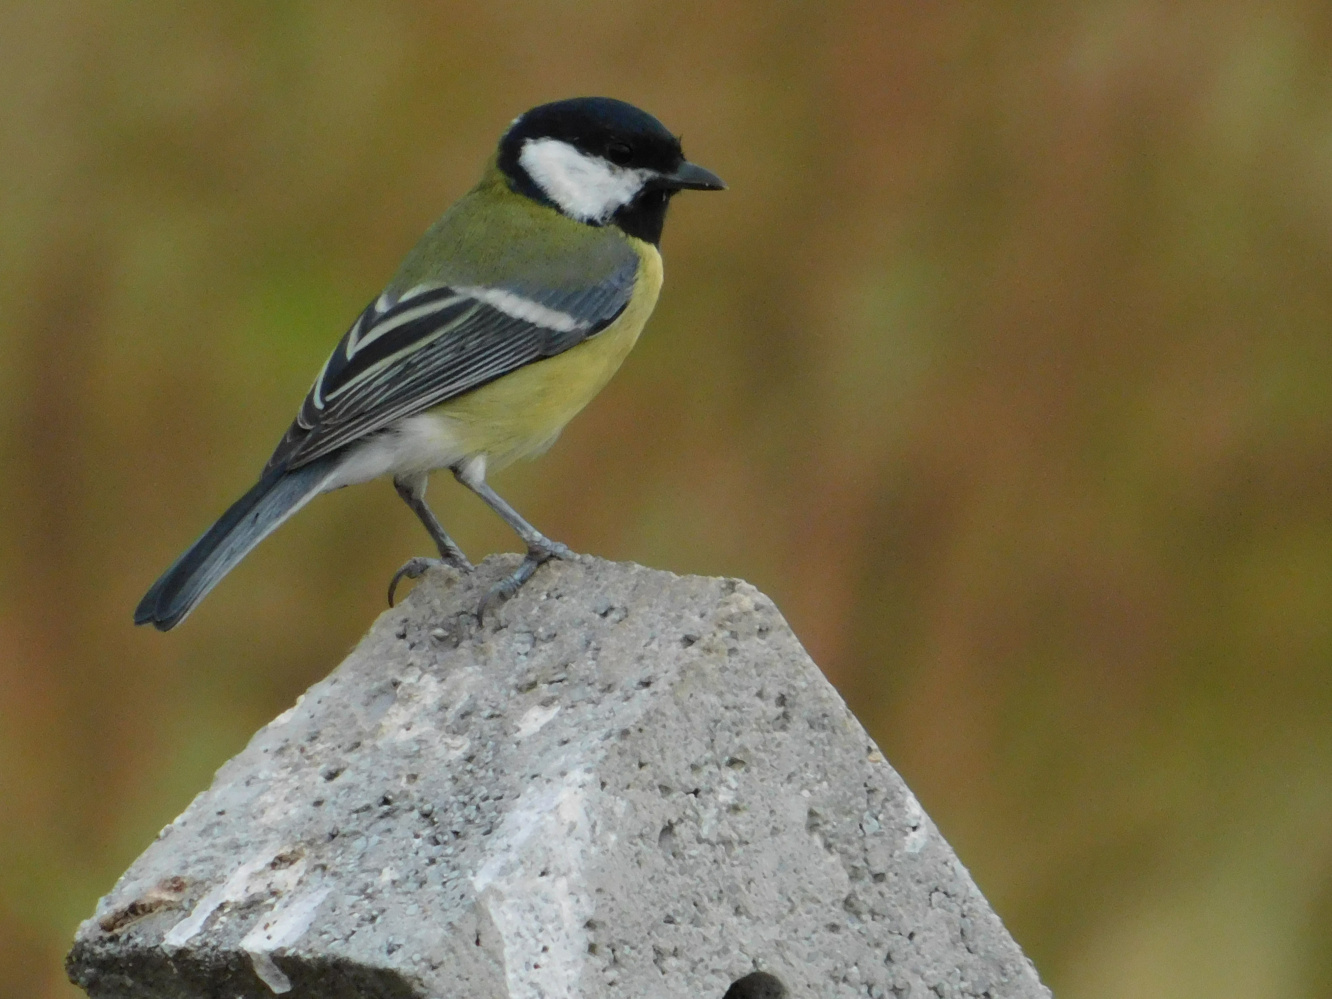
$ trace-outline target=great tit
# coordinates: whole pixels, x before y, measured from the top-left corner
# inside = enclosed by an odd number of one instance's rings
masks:
[[[663,277],[659,245],[669,201],[680,190],[723,190],[717,175],[684,159],[680,142],[656,118],[629,104],[609,98],[580,98],[540,105],[512,121],[478,184],[432,225],[379,296],[367,306],[336,346],[255,485],[163,573],[136,607],[135,622],[167,630],[180,623],[221,578],[266,536],[317,494],[386,475],[429,532],[443,562],[467,571],[472,565],[424,501],[429,472],[446,467],[517,532],[528,550],[519,568],[490,591],[482,604],[512,595],[545,561],[572,553],[534,528],[486,483],[487,471],[549,449],[569,420],[606,384],[634,345],[657,299]],[[400,578],[420,576],[435,559],[411,559],[391,580],[389,600]]]

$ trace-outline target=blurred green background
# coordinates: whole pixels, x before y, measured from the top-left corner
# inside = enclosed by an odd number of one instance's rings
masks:
[[[528,105],[600,92],[642,104],[683,135],[687,152],[731,183],[726,195],[680,198],[666,229],[667,284],[654,320],[621,374],[544,459],[502,474],[496,484],[541,528],[579,550],[681,571],[744,576],[769,593],[910,784],[1060,997],[1332,996],[1332,7],[1311,0],[940,3],[370,2],[94,3],[49,0],[0,6],[0,977],[2,997],[73,997],[60,963],[78,919],[248,736],[336,664],[381,610],[388,575],[428,539],[385,482],[325,496],[247,559],[176,633],[132,629],[131,608],[158,572],[253,480],[330,348],[429,222],[471,184],[505,124]],[[442,475],[433,506],[474,557],[516,545],[499,520]]]

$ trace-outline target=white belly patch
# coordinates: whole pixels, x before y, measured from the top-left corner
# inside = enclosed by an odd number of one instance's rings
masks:
[[[386,475],[420,473],[457,464],[466,456],[455,422],[445,415],[427,412],[406,418],[369,440],[350,446],[325,488],[326,491],[371,480]]]

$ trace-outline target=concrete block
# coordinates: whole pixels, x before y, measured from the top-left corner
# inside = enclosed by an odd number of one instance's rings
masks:
[[[345,662],[261,731],[141,856],[80,928],[67,964],[71,978],[96,999],[305,996],[469,999],[879,997],[1048,997],[1048,992],[921,807],[804,651],[770,600],[743,581],[688,577],[587,558],[548,565],[482,628],[471,615],[486,587],[516,563],[499,556],[466,578],[435,571],[397,609],[386,612]]]

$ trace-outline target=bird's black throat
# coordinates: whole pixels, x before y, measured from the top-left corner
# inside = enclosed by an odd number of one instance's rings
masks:
[[[628,235],[659,246],[672,191],[665,189],[654,189],[650,188],[612,215],[612,222]]]

